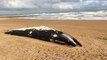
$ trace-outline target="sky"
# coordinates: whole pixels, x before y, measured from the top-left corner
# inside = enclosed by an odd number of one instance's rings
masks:
[[[33,13],[48,12],[59,12],[74,11],[89,10],[106,10],[107,8],[107,0],[0,0],[0,14],[11,14],[26,13]]]

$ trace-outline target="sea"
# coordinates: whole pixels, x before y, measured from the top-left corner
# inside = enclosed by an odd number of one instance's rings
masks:
[[[55,19],[60,20],[66,20],[64,19],[71,20],[107,20],[107,11],[103,10],[98,10],[100,11],[83,11],[69,12],[59,12],[53,13],[55,12],[47,13],[32,13],[22,14],[18,14],[10,15],[12,14],[8,15],[0,15],[0,17],[14,17],[24,19],[38,19],[51,20],[57,20]]]

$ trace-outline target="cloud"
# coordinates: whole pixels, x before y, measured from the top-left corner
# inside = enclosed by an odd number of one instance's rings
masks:
[[[82,10],[94,10],[103,9],[107,9],[106,5],[107,7],[107,0],[60,0],[60,2],[52,5],[55,6],[53,8],[61,10],[61,9],[64,10],[69,10],[73,11]]]
[[[73,9],[73,5],[69,3],[63,3],[65,2],[61,3],[53,4],[53,8],[60,9]]]
[[[37,6],[33,4],[31,4],[33,3],[26,0],[4,0],[0,2],[0,7],[3,8],[12,8],[10,9],[19,8],[37,8]]]
[[[106,5],[107,7],[107,0],[0,0],[0,12],[1,10],[6,11],[11,10],[9,11],[13,10],[11,11],[16,10],[24,11],[22,10],[26,11],[24,10],[29,10],[31,13],[32,10],[38,12],[38,11],[43,12],[58,11],[68,11],[83,10],[92,10],[103,9],[107,9]]]
[[[0,0],[0,7],[3,8],[33,8],[37,7],[35,8],[40,7],[38,8],[46,6],[46,4],[49,5],[47,4],[51,5],[55,3],[62,2],[59,0]]]

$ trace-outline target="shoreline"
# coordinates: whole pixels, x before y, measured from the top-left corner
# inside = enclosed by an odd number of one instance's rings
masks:
[[[72,20],[78,20],[76,21],[80,20],[84,20],[88,21],[91,20],[89,21],[93,20],[91,21],[95,20],[98,21],[102,20],[103,21],[107,21],[107,19],[78,19],[80,18],[76,19],[72,19],[74,18],[68,19],[53,19],[41,18],[28,18],[24,17],[26,18],[22,17],[0,17],[0,19],[17,19],[30,20],[51,20],[49,21],[54,20],[69,20],[67,21]]]
[[[65,21],[63,20],[70,21],[107,21],[107,19],[46,19],[40,18],[42,19],[33,18],[35,19],[31,18],[25,18],[21,17],[23,18],[17,17],[0,17],[0,21],[2,19],[16,19],[29,20],[42,20],[47,21],[45,20],[54,21],[58,21],[56,20],[61,21]]]

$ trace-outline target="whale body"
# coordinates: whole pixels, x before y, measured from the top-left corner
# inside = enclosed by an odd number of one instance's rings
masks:
[[[55,29],[44,26],[40,26],[38,27],[23,28],[10,30],[5,32],[5,34],[9,34],[13,35],[24,36],[34,38],[43,40],[48,41],[54,42],[57,43],[65,44],[75,46],[83,46],[81,44],[77,39],[70,35],[61,31],[55,30]]]

